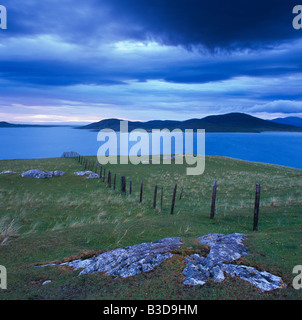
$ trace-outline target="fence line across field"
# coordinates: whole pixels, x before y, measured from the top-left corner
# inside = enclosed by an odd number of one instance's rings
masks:
[[[107,170],[105,166],[99,164],[98,161],[91,161],[86,157],[72,151],[63,153],[62,157],[75,159],[83,166],[84,170],[88,170],[98,174],[102,182],[106,183],[107,187],[124,195],[128,195],[131,197],[137,197],[137,202],[149,204],[155,210],[159,210],[159,213],[168,212],[172,215],[175,214],[175,209],[180,210],[187,210],[187,206],[182,206],[182,200],[185,196],[186,192],[185,187],[176,183],[169,187],[156,184],[153,186],[147,184],[142,180],[135,184],[132,179],[118,173]],[[281,215],[276,217],[278,206],[268,208],[265,204],[261,205],[261,198],[264,189],[266,202],[270,192],[280,192],[286,200],[285,189],[279,189],[274,187],[262,188],[260,183],[256,184],[254,191],[248,192],[243,192],[230,190],[231,186],[238,186],[238,184],[219,185],[218,181],[214,179],[211,193],[208,196],[202,195],[203,199],[208,199],[210,203],[209,218],[213,220],[216,216],[221,217],[221,212],[224,207],[224,215],[226,217],[227,207],[235,208],[239,212],[237,217],[242,219],[247,217],[252,218],[253,222],[252,230],[257,232],[259,219],[260,209],[262,214],[267,216],[275,214],[275,218],[279,219],[279,224],[281,219],[286,218],[286,213],[290,218],[291,209],[297,207],[298,211],[293,211],[293,218],[298,214],[302,214],[302,204],[299,198],[295,199],[288,195],[286,202],[279,206],[282,210],[278,213]],[[296,188],[301,188],[301,184],[297,184]],[[116,185],[120,180],[120,188]],[[226,187],[228,191],[223,191]],[[138,191],[133,193],[134,189]],[[284,206],[288,211],[284,210]],[[238,207],[238,200],[240,204]]]

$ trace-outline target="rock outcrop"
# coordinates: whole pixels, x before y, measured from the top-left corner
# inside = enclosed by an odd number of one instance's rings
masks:
[[[100,175],[91,171],[80,171],[78,172],[74,172],[75,175],[82,176],[88,176],[85,178],[89,179],[94,178],[100,178]]]
[[[61,176],[65,174],[65,172],[59,170],[53,171],[45,171],[33,169],[22,173],[21,176],[23,177],[34,178],[39,179],[50,178],[54,176]]]
[[[265,271],[259,271],[255,268],[242,265],[226,264],[240,258],[242,255],[246,255],[249,253],[246,247],[242,242],[246,238],[243,234],[237,233],[226,235],[214,233],[198,238],[199,242],[210,246],[210,251],[206,258],[195,253],[187,258],[185,258],[187,265],[183,272],[185,276],[184,284],[191,285],[203,285],[210,277],[216,282],[220,282],[225,279],[224,272],[232,276],[237,276],[242,279],[247,281],[259,288],[262,292],[279,288],[285,287],[285,285],[280,277],[275,276]]]
[[[65,265],[78,269],[83,268],[79,275],[98,272],[106,272],[106,274],[115,276],[116,277],[128,277],[133,276],[142,272],[150,271],[167,259],[173,256],[173,254],[169,252],[178,248],[182,244],[179,238],[166,238],[150,243],[144,243],[123,248],[115,249],[85,260],[75,260],[71,262],[65,263]]]
[[[243,234],[235,233],[227,235],[213,233],[198,238],[199,242],[210,246],[210,253],[205,257],[198,254],[193,254],[185,258],[187,265],[183,271],[185,278],[184,285],[203,285],[210,279],[219,282],[223,281],[226,273],[234,277],[236,276],[246,281],[259,288],[262,292],[284,287],[286,286],[280,277],[271,274],[265,271],[259,271],[253,267],[229,263],[249,253],[247,247],[241,242],[246,238]],[[77,270],[81,269],[79,275],[91,273],[102,272],[117,277],[129,277],[144,272],[150,271],[167,259],[171,258],[173,255],[172,251],[179,248],[182,244],[179,237],[172,237],[163,239],[149,243],[144,243],[112,250],[84,260],[79,259],[59,264],[49,264],[52,265],[65,265],[73,268]],[[39,267],[49,266],[47,265],[41,265]]]

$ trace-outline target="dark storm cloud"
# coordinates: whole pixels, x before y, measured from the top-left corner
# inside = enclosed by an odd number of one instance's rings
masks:
[[[240,54],[212,56],[213,55],[198,55],[191,52],[186,53],[184,49],[169,50],[161,55],[161,59],[156,59],[158,54],[157,50],[153,51],[130,52],[126,50],[116,51],[107,47],[99,53],[85,51],[82,47],[71,48],[67,53],[59,51],[61,45],[64,49],[64,43],[44,41],[44,46],[49,46],[49,54],[45,54],[46,49],[39,51],[36,46],[24,48],[24,55],[20,57],[7,57],[5,53],[0,57],[0,76],[8,81],[41,86],[70,86],[79,84],[88,85],[108,85],[125,84],[130,81],[146,82],[150,80],[163,80],[167,82],[189,84],[202,84],[210,82],[217,82],[243,76],[254,77],[278,77],[300,73],[302,68],[300,43],[277,50],[258,51],[245,55]],[[7,47],[7,53],[16,50],[15,46]],[[30,55],[32,50],[36,50],[34,58]]]
[[[7,3],[9,25],[6,33],[1,33],[3,46],[6,39],[23,38],[33,39],[45,35],[50,35],[62,40],[57,42],[58,50],[63,43],[71,43],[81,47],[83,52],[118,41],[129,40],[153,40],[165,45],[180,46],[192,50],[206,48],[219,55],[213,60],[205,59],[181,61],[167,56],[160,60],[149,59],[144,53],[139,61],[127,54],[116,57],[111,56],[110,48],[105,48],[100,56],[80,56],[73,51],[67,62],[64,53],[55,57],[45,57],[37,47],[30,52],[30,42],[14,50],[25,51],[28,55],[17,59],[9,55],[0,57],[0,72],[7,80],[40,85],[59,85],[92,84],[101,85],[121,84],[129,80],[144,81],[155,79],[163,79],[168,82],[183,83],[203,83],[226,80],[238,76],[277,76],[301,71],[300,52],[287,52],[281,56],[263,55],[264,49],[301,36],[292,26],[294,0],[253,0],[216,0],[89,0],[80,3],[73,0],[52,0],[34,1],[12,0]],[[235,59],[223,50],[225,49],[234,53],[248,50],[243,58]],[[249,53],[257,52],[261,48],[259,59]]]
[[[208,48],[227,48],[234,49],[242,47],[255,47],[274,44],[284,40],[301,36],[292,27],[292,21],[293,17],[292,10],[297,1],[289,0],[223,0],[164,0],[138,0],[111,0],[112,14],[125,23],[128,23],[130,31],[133,26],[140,30],[144,37],[150,37],[171,45],[183,45],[189,47],[196,45],[203,45]]]
[[[86,0],[80,3],[72,0],[53,0],[33,1],[13,0],[6,3],[8,15],[8,25],[7,32],[1,36],[6,37],[12,37],[33,36],[41,34],[50,34],[59,36],[66,40],[75,42],[86,41],[98,36],[98,29],[102,26],[110,24],[105,15],[106,12],[105,7],[96,11],[95,0]]]
[[[89,63],[83,64],[73,62],[46,60],[38,60],[32,61],[19,61],[8,60],[0,61],[0,74],[7,80],[14,82],[26,84],[34,84],[38,86],[69,86],[81,84],[86,85],[112,85],[123,84],[125,83],[119,80],[118,81],[119,75],[112,75],[109,71],[103,72],[100,70],[96,70],[93,66],[89,66]]]
[[[46,33],[56,34],[70,41],[83,42],[107,41],[115,39],[127,39],[144,40],[153,39],[165,45],[181,45],[187,48],[194,46],[204,47],[211,50],[228,49],[235,50],[239,48],[254,48],[273,45],[288,39],[300,37],[300,33],[293,29],[292,25],[293,15],[292,10],[297,1],[289,0],[160,0],[87,0],[80,2],[69,0],[58,0],[28,1],[14,0],[7,3],[10,17],[9,21],[8,36],[41,34]]]

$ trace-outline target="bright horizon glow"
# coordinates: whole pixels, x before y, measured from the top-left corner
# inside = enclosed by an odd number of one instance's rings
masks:
[[[97,122],[108,119],[112,119],[113,117],[93,119],[84,121],[82,120],[70,120],[60,117],[60,120],[56,119],[52,119],[45,115],[38,115],[33,117],[35,120],[31,121],[27,119],[26,121],[24,118],[24,121],[19,119],[16,121],[11,121],[7,119],[2,120],[2,117],[0,122],[2,121],[13,124],[46,125],[59,125],[82,126]],[[293,117],[298,117],[302,118],[302,113],[297,115],[298,114],[275,114],[273,118],[271,115],[266,115],[262,113],[258,114],[251,114],[245,113],[247,114],[261,119],[268,120],[272,120],[278,118],[284,118],[292,116]],[[144,122],[155,120],[162,120],[183,121],[192,119],[194,118],[174,119],[158,119],[142,120],[134,118],[132,119],[126,118],[128,119],[117,117],[119,118],[113,118],[121,120]],[[223,115],[223,113],[218,114],[209,114],[199,118],[200,119],[204,118],[208,116]],[[36,119],[45,119],[45,121],[40,120],[36,120]]]

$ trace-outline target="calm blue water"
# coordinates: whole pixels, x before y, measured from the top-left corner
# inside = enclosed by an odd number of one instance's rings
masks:
[[[0,128],[0,159],[19,159],[42,158],[60,157],[66,151],[76,151],[83,155],[96,155],[101,143],[97,141],[97,132],[60,127],[61,128]],[[206,155],[214,155],[225,156],[245,160],[275,164],[293,167],[302,169],[302,133],[206,133]]]

